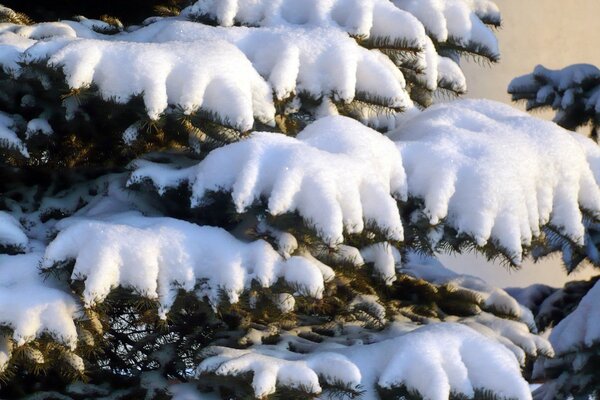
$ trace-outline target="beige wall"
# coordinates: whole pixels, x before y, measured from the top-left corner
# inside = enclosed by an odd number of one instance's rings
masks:
[[[469,61],[463,64],[469,88],[468,97],[492,99],[505,102],[511,102],[506,89],[512,78],[530,72],[538,63],[550,68],[560,68],[573,63],[590,63],[600,66],[600,0],[495,0],[503,13],[503,26],[497,33],[501,51],[501,62],[490,66],[481,66]],[[590,267],[568,277],[562,267],[558,256],[535,265],[529,260],[520,271],[510,271],[499,265],[489,265],[483,258],[470,255],[458,257],[443,257],[444,262],[458,272],[477,275],[498,286],[522,286],[538,282],[558,286],[568,279],[585,279],[594,272]],[[539,114],[539,116],[551,118],[552,113]]]
[[[600,66],[600,9],[600,0],[496,0],[503,17],[503,26],[497,33],[501,54],[501,62],[488,66],[481,66],[469,61],[463,63],[469,89],[468,96],[478,98],[484,97],[509,103],[510,99],[505,90],[512,78],[532,71],[535,65],[540,64],[550,68],[560,68],[573,63],[590,63]]]

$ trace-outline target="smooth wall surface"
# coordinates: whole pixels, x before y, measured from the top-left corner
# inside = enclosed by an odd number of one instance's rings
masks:
[[[472,62],[462,62],[469,87],[468,97],[485,98],[510,103],[510,97],[506,92],[509,82],[515,77],[532,71],[537,64],[556,69],[575,63],[591,63],[600,67],[600,0],[496,0],[503,16],[503,27],[497,32],[501,53],[501,62],[489,66],[476,64]],[[567,276],[562,267],[558,256],[536,264],[530,261],[526,262],[519,271],[508,271],[504,266],[488,264],[482,256],[468,255],[459,257],[447,256],[441,257],[444,263],[458,272],[480,276],[489,282],[500,287],[515,286],[524,286],[534,283],[543,283],[560,287],[566,280],[577,279],[585,279],[598,271],[588,267],[577,273]],[[552,112],[536,113],[540,117],[551,119]]]

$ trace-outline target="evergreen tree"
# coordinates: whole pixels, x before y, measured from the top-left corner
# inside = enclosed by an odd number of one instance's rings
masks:
[[[599,172],[592,142],[500,104],[486,101],[458,101],[430,106],[440,94],[461,95],[467,88],[458,60],[465,55],[495,62],[499,56],[492,28],[501,24],[496,4],[487,0],[393,0],[275,1],[201,0],[194,3],[173,2],[139,25],[123,25],[121,16],[39,23],[4,6],[0,31],[0,341],[0,395],[4,398],[68,399],[253,398],[531,398],[527,381],[533,361],[540,355],[551,357],[555,351],[538,333],[531,311],[503,290],[449,271],[434,258],[441,252],[477,251],[515,267],[533,250],[553,241],[548,232],[555,232],[583,252],[586,224],[596,222],[600,211]]]
[[[539,359],[534,368],[534,376],[546,383],[535,392],[535,398],[544,399],[566,398],[570,395],[586,398],[600,394],[600,378],[598,374],[600,331],[597,305],[600,287],[595,276],[589,280],[570,282],[560,289],[533,287],[513,292],[524,303],[530,303],[539,329],[553,328],[549,339],[557,353],[554,359]],[[574,130],[587,125],[591,128],[591,137],[598,142],[598,129],[600,122],[600,71],[594,66],[586,64],[575,64],[559,70],[549,70],[540,65],[532,73],[514,79],[508,87],[514,101],[526,100],[526,109],[549,108],[556,111],[554,121],[565,128]],[[537,259],[552,253],[560,252],[566,270],[570,273],[585,265],[600,266],[600,227],[595,219],[585,219],[584,247],[578,246],[559,232],[547,228],[548,240],[535,247],[533,254]],[[589,145],[587,151],[592,162],[597,162],[600,151],[599,146]]]

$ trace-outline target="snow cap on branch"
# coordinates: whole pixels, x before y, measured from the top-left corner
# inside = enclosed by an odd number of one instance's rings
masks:
[[[480,100],[464,100],[434,106],[406,121],[400,128],[389,135],[395,139],[402,156],[407,175],[409,195],[424,200],[424,213],[433,226],[443,221],[461,233],[471,236],[481,247],[490,240],[505,250],[514,263],[520,263],[522,256],[522,246],[530,244],[533,238],[538,236],[543,225],[549,223],[576,242],[583,246],[584,230],[581,209],[585,209],[596,215],[600,215],[600,190],[586,157],[586,152],[573,134],[549,122],[540,120],[500,103]]]
[[[323,118],[310,125],[295,138],[271,133],[254,133],[249,139],[223,147],[212,152],[197,166],[182,170],[172,170],[156,164],[143,163],[133,173],[129,182],[134,183],[146,179],[152,180],[159,190],[180,185],[183,180],[189,180],[192,186],[193,205],[200,205],[208,191],[229,191],[238,212],[243,212],[250,206],[262,199],[266,201],[269,213],[276,215],[297,211],[318,233],[328,244],[342,243],[344,229],[351,234],[363,231],[366,223],[372,222],[392,240],[403,240],[403,231],[396,199],[406,199],[406,179],[399,153],[391,141],[377,132],[349,118],[339,116]]]

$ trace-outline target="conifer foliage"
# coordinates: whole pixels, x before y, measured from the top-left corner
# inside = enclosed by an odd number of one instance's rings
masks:
[[[538,332],[532,312],[503,290],[448,270],[434,258],[441,252],[477,251],[517,267],[532,250],[551,242],[548,232],[556,232],[577,251],[584,251],[589,224],[600,217],[600,172],[592,142],[503,105],[486,101],[458,101],[430,106],[441,95],[465,93],[467,85],[457,62],[465,55],[496,62],[499,56],[493,29],[501,23],[497,6],[489,0],[390,1],[386,0],[201,0],[167,4],[139,25],[123,25],[118,16],[37,23],[8,8],[0,9],[4,23],[0,25],[0,393],[3,398],[69,399],[414,398],[436,399],[463,398],[531,399],[527,380],[533,360],[554,355],[553,347]]]
[[[577,281],[566,284],[564,288],[550,290],[538,287],[529,288],[520,293],[525,302],[532,302],[538,327],[552,329],[549,339],[557,352],[556,359],[539,359],[534,366],[534,376],[547,382],[535,392],[535,397],[541,399],[565,398],[570,394],[581,396],[598,396],[600,389],[600,380],[597,373],[598,359],[598,344],[600,340],[600,328],[597,322],[597,304],[600,294],[597,276],[587,281]],[[529,110],[539,108],[550,108],[555,111],[554,121],[563,127],[574,130],[583,126],[591,127],[590,135],[597,143],[600,118],[600,71],[596,66],[585,64],[574,64],[559,70],[549,70],[540,65],[531,73],[514,79],[508,89],[514,100],[526,100],[526,106]],[[571,272],[583,265],[590,264],[596,267],[600,266],[600,242],[599,227],[595,219],[585,219],[584,247],[578,246],[559,232],[548,229],[548,240],[533,251],[534,256],[541,257],[551,253],[560,252],[567,271]],[[600,148],[592,141],[579,136],[578,141],[584,144],[591,163],[596,163],[600,154]]]

